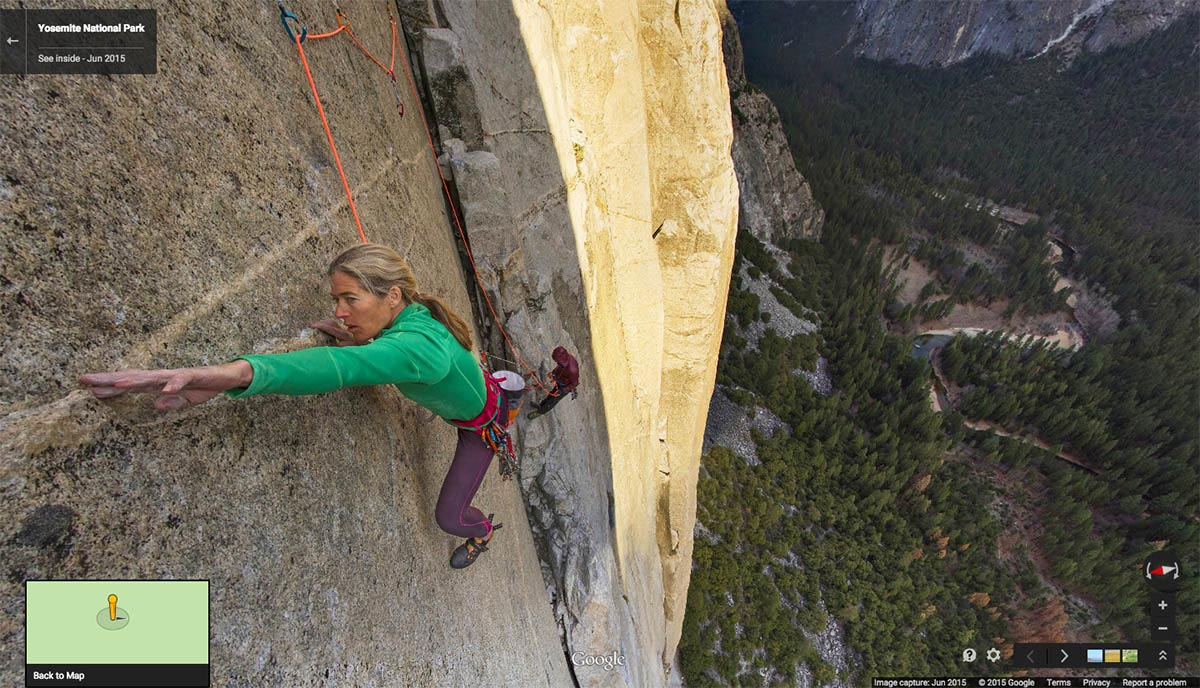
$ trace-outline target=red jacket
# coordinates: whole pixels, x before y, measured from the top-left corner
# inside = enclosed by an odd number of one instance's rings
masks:
[[[577,360],[564,348],[560,346],[553,351],[552,358],[559,365],[550,373],[558,384],[560,393],[569,393],[575,390],[578,385],[579,370]]]

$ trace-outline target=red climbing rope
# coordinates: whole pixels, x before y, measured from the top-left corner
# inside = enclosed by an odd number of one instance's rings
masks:
[[[299,35],[294,34],[287,20],[299,20],[280,5],[281,19],[286,30],[295,43],[307,76],[319,114],[321,118],[348,201],[362,242],[367,242],[326,116],[302,45],[306,38],[313,39],[329,38],[345,31],[355,45],[373,62],[390,76],[401,114],[404,112],[395,83],[394,67],[398,34],[395,20],[389,12],[392,34],[392,46],[391,67],[385,67],[354,35],[349,22],[344,13],[337,11],[338,29],[322,34],[308,34],[305,26]],[[481,279],[447,183],[439,165],[430,130],[422,109],[418,108],[427,137],[429,148],[459,235],[470,263],[472,271],[492,318],[503,338],[520,363],[531,376],[530,381],[549,396],[560,396],[556,392],[546,388],[534,370],[523,358],[504,328]],[[412,91],[414,102],[420,103],[410,65],[403,51],[400,51]]]
[[[373,62],[382,69],[390,78],[394,96],[395,96],[401,117],[405,111],[396,82],[394,70],[396,47],[399,40],[395,20],[389,12],[389,19],[392,35],[390,67],[385,67],[355,36],[345,15],[339,9],[338,14],[339,25],[346,29],[347,34],[355,45]]]
[[[321,39],[331,37],[336,35],[344,30],[349,28],[348,25],[343,25],[339,24],[339,26],[336,30],[322,34],[309,34],[305,37],[309,39]]]
[[[314,101],[323,124],[347,198],[362,243],[368,242],[358,215],[336,146],[308,63],[302,45],[302,37],[295,37],[295,44],[312,90]],[[341,31],[341,27],[336,31],[310,37],[315,38],[332,36]]]
[[[389,12],[389,19],[391,23],[393,38],[391,48],[392,51],[390,67],[384,67],[382,63],[360,42],[354,34],[344,13],[339,10],[338,15],[339,26],[347,29],[347,33],[356,46],[373,62],[387,73],[391,74],[394,68],[395,54],[395,50],[398,39],[395,27],[395,22]]]

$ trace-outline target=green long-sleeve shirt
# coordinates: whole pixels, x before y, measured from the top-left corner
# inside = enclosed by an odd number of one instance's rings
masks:
[[[364,345],[337,347],[318,347],[280,354],[248,355],[237,357],[249,362],[255,372],[249,387],[227,390],[227,394],[233,398],[272,393],[296,395],[321,393],[345,387],[384,384],[393,384],[407,397],[445,419],[466,420],[474,418],[483,410],[486,392],[481,368],[473,353],[462,347],[446,327],[436,320],[425,306],[412,302],[373,341]]]

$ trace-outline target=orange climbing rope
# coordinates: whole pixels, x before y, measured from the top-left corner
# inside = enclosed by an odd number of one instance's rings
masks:
[[[314,101],[323,124],[353,217],[355,221],[360,238],[363,243],[367,241],[343,168],[337,148],[335,143],[302,45],[306,38],[320,39],[330,37],[338,34],[346,27],[339,25],[338,29],[327,33],[308,35],[307,27],[303,27],[299,35],[294,34],[288,22],[289,19],[299,21],[295,15],[285,10],[281,2],[279,5],[281,21],[289,36],[293,41],[297,49],[313,94]]]
[[[396,81],[394,70],[396,48],[399,41],[395,19],[391,15],[389,10],[389,20],[392,34],[390,66],[386,67],[360,42],[353,32],[349,22],[344,13],[338,10],[337,14],[339,27],[345,29],[347,34],[355,45],[373,62],[383,70],[390,77],[393,93],[396,99],[400,115],[403,116],[405,111]]]
[[[398,39],[394,18],[389,14],[389,19],[392,31],[391,57],[390,66],[386,67],[358,40],[351,29],[348,21],[343,13],[339,11],[338,14],[339,25],[343,26],[347,29],[347,33],[356,46],[373,62],[387,73],[391,74],[394,69],[396,46]]]
[[[295,43],[313,93],[313,98],[324,127],[347,198],[362,243],[366,244],[367,240],[359,217],[352,196],[334,140],[307,60],[302,46],[302,42],[298,37]],[[322,37],[334,35],[340,30],[315,37]]]
[[[386,72],[391,79],[394,92],[402,115],[404,111],[396,85],[394,67],[398,34],[395,20],[389,11],[392,35],[392,47],[391,66],[386,68],[354,35],[346,15],[339,9],[337,13],[338,29],[322,34],[307,34],[307,28],[302,26],[299,35],[294,34],[288,23],[288,18],[299,22],[297,17],[284,9],[280,2],[281,21],[296,46],[313,94],[355,222],[362,242],[367,242],[326,116],[302,45],[306,38],[317,39],[332,37],[344,31],[352,41],[369,59]],[[433,160],[454,221],[477,283],[493,320],[505,341],[520,363],[530,375],[533,383],[549,396],[560,396],[556,391],[545,388],[537,374],[521,355],[504,328],[481,279],[447,183],[440,167],[428,123],[421,108],[418,108]],[[414,102],[420,103],[411,69],[404,51],[400,51],[412,91]]]
[[[338,29],[322,34],[308,34],[305,36],[309,39],[321,39],[334,36],[349,28],[348,24],[344,25],[339,23]]]

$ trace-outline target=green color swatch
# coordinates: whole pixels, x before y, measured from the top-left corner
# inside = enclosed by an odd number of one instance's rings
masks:
[[[209,660],[209,585],[207,581],[27,581],[26,586],[26,664],[72,663],[83,664],[207,664]],[[117,598],[110,604],[111,594]]]

